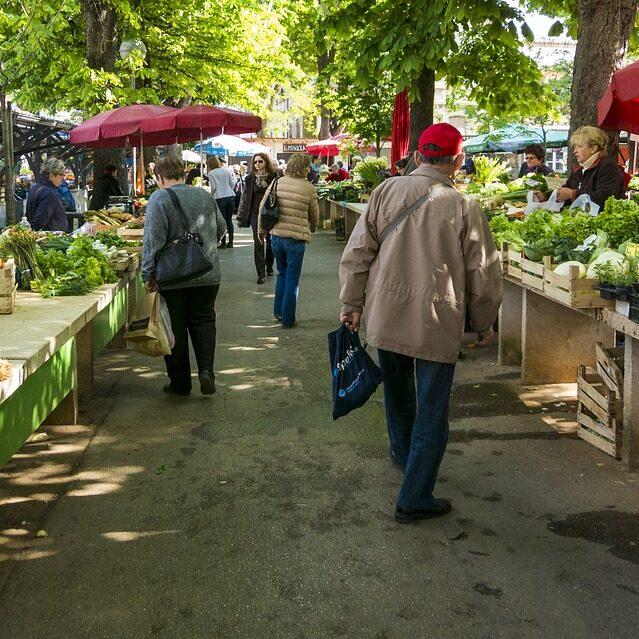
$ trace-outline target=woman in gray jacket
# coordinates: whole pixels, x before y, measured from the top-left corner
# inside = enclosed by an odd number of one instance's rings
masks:
[[[184,185],[184,167],[182,161],[173,157],[165,157],[157,161],[155,169],[159,189],[152,194],[147,205],[142,257],[142,276],[147,293],[159,290],[155,277],[157,259],[164,246],[185,232],[179,211],[175,207],[167,190],[171,189],[176,196],[193,229],[201,235],[205,253],[213,266],[212,270],[191,280],[161,287],[159,291],[168,305],[175,342],[170,356],[164,356],[170,384],[164,387],[165,392],[177,395],[189,395],[191,391],[191,371],[188,339],[190,335],[198,366],[200,387],[203,394],[215,393],[214,375],[213,371],[216,337],[215,303],[220,283],[220,271],[217,244],[226,231],[226,224],[213,197],[206,190]]]

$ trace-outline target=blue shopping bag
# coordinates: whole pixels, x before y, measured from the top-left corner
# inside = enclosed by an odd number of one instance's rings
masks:
[[[333,412],[333,419],[335,420],[362,406],[375,391],[384,378],[383,372],[375,363],[362,345],[358,333],[349,330],[346,326],[342,325],[339,329],[328,334],[328,339],[332,376]]]

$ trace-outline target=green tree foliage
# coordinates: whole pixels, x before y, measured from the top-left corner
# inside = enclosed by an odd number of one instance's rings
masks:
[[[81,0],[9,0],[0,11],[0,52],[9,89],[24,108],[35,110],[77,109],[88,115],[119,105],[140,102],[177,104],[195,100],[213,103],[223,102],[247,107],[267,115],[275,82],[284,91],[305,81],[304,75],[281,46],[286,34],[270,6],[258,0],[192,0],[182,4],[161,0],[116,0],[112,2]],[[120,40],[134,37],[143,40],[148,50],[147,57],[132,56],[125,61],[118,59],[117,50]],[[112,28],[106,29],[102,43],[87,37],[88,12],[98,11],[98,21],[113,16]],[[13,35],[26,26],[25,34],[14,42]],[[131,74],[138,79],[133,90],[130,85]]]

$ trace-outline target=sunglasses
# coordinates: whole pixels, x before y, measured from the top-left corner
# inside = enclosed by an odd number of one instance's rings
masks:
[[[255,159],[254,164],[263,164],[264,162],[264,160],[256,160]]]

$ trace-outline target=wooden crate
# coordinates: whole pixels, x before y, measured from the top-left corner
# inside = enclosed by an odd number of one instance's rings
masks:
[[[17,285],[14,286],[10,294],[0,294],[0,314],[9,314],[13,313],[16,301],[16,297]]]
[[[596,349],[597,372],[603,381],[610,390],[614,391],[619,399],[623,399],[624,375],[624,348],[605,348],[602,343],[596,342]]]
[[[544,267],[544,292],[546,296],[562,303],[572,308],[601,308],[605,307],[614,308],[615,300],[603,300],[594,286],[598,283],[595,279],[579,278],[579,267],[573,265],[569,269],[569,275],[565,276],[556,274],[553,269],[556,267],[551,258],[545,258]]]
[[[522,283],[543,292],[544,288],[545,277],[544,279],[545,271],[544,264],[535,262],[522,257],[520,265],[521,271],[521,279]]]
[[[507,273],[510,277],[521,280],[522,278],[522,274],[521,263],[524,258],[522,252],[519,252],[512,249],[507,249]]]
[[[137,241],[142,240],[144,233],[144,229],[135,229],[122,227],[118,227],[117,234],[121,237],[126,240],[132,240]]]
[[[584,440],[615,458],[620,460],[621,454],[623,415],[622,402],[616,393],[608,388],[602,379],[595,370],[582,365],[579,369],[577,381],[578,389],[578,407],[577,420],[579,425],[578,436]]]
[[[11,295],[15,286],[15,265],[12,259],[6,262],[0,269],[0,295]]]

